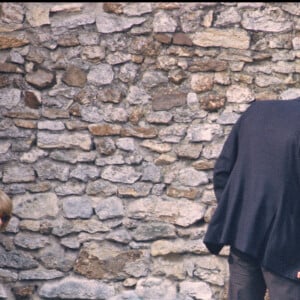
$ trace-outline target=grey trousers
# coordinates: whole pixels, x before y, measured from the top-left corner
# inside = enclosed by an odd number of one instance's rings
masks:
[[[229,281],[228,296],[228,300],[265,300],[266,290],[268,289],[270,300],[300,300],[300,282],[281,277],[264,269],[258,264],[256,260],[240,252],[235,249],[231,249],[230,254],[228,259],[230,276]]]

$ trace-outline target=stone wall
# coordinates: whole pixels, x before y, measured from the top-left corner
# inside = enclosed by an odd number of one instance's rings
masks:
[[[228,273],[227,264],[228,249],[224,248],[220,257],[209,255],[201,240],[216,204],[212,186],[212,168],[232,125],[253,100],[284,99],[300,96],[300,5],[296,2],[185,2],[53,3],[2,2],[0,12],[0,163],[1,187],[13,198],[14,214],[8,229],[0,235],[0,298],[9,299],[193,300],[225,300]]]

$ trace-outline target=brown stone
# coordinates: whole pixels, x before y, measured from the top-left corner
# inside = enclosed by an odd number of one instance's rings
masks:
[[[210,170],[214,168],[215,161],[214,163],[214,161],[204,160],[199,160],[201,161],[197,161],[192,164],[193,167],[197,170]]]
[[[121,131],[121,136],[129,137],[148,138],[153,138],[157,136],[157,129],[154,127],[147,127],[149,128],[143,127],[128,127],[126,128],[122,128]]]
[[[57,40],[57,44],[60,46],[65,47],[72,47],[80,45],[80,43],[77,37],[78,36],[72,35],[65,35],[67,36],[62,36]]]
[[[90,124],[88,127],[89,130],[93,135],[98,136],[102,136],[119,135],[121,131],[121,129],[122,127],[118,125],[113,125],[105,124],[99,125],[101,124]]]
[[[167,195],[171,197],[178,198],[183,198],[194,199],[197,197],[199,190],[195,188],[182,189],[173,187],[169,187],[167,190]]]
[[[267,52],[257,52],[253,53],[253,57],[252,55],[253,60],[257,61],[262,60],[268,59],[272,58],[272,54]]]
[[[209,93],[203,96],[200,96],[199,100],[200,102],[200,106],[205,110],[210,112],[214,112],[224,107],[225,103],[225,96],[219,95],[215,93],[211,92],[213,93]]]
[[[23,46],[29,44],[29,41],[26,39],[20,39],[11,37],[1,36],[0,37],[0,49],[6,49],[22,47]]]
[[[257,101],[272,100],[277,100],[279,97],[278,93],[276,93],[272,91],[265,91],[263,92],[262,92],[255,94],[255,98]]]
[[[207,91],[212,90],[214,82],[214,78],[213,74],[202,74],[198,73],[192,75],[191,84],[191,89],[196,92],[203,92]]]
[[[141,64],[144,60],[144,56],[140,55],[132,55],[131,58],[132,62],[139,64]]]
[[[24,96],[25,105],[29,107],[34,109],[38,109],[41,105],[41,100],[38,96],[34,91],[25,91]]]
[[[80,90],[74,97],[74,101],[75,101],[81,104],[86,104],[90,103],[93,96],[87,91],[85,90]]]
[[[193,44],[192,40],[185,34],[183,33],[175,33],[173,37],[173,44],[180,45],[192,46]]]
[[[123,13],[123,5],[122,3],[114,2],[104,2],[103,5],[103,10],[108,13],[121,14]]]
[[[52,186],[51,187],[51,183],[47,182],[37,182],[39,183],[30,184],[27,186],[27,190],[30,191],[34,193],[45,192],[50,190]],[[42,222],[41,226],[43,224]]]
[[[15,119],[14,122],[14,124],[18,127],[29,129],[33,129],[37,128],[37,124],[36,121],[27,120]]]
[[[84,276],[90,279],[126,279],[126,274],[124,270],[126,266],[126,264],[135,262],[142,257],[143,253],[139,250],[131,250],[125,251],[118,248],[105,243],[101,245],[90,245],[86,247],[82,248],[76,261],[75,260],[74,270],[75,272]]]
[[[77,103],[73,104],[69,109],[69,111],[70,115],[79,117],[80,115],[81,117],[81,106]]]
[[[168,77],[170,80],[172,82],[176,84],[180,84],[187,78],[187,74],[181,69],[174,69],[176,70],[171,70],[168,75]]]
[[[37,48],[31,48],[29,52],[26,56],[26,58],[29,62],[30,61],[34,62],[38,64],[42,64],[43,63],[45,59],[43,55],[39,49]]]
[[[42,89],[49,88],[55,85],[56,83],[56,78],[55,73],[51,72],[47,70],[40,69],[35,72],[29,73],[25,76],[26,81],[36,88],[41,90]]]
[[[88,128],[88,124],[85,122],[83,122],[76,120],[72,121],[66,121],[65,124],[67,129],[70,130],[81,130],[86,129]]]
[[[164,34],[155,34],[154,37],[156,40],[164,44],[170,44],[172,40],[172,37],[170,35]]]
[[[99,91],[97,97],[97,99],[103,102],[118,103],[120,103],[122,99],[122,94],[117,88],[107,87],[109,88],[104,88],[104,89]]]
[[[153,96],[152,107],[154,111],[156,111],[169,110],[175,107],[180,107],[185,105],[186,104],[186,100],[187,94],[182,92],[166,93],[160,92],[160,93]]]
[[[0,72],[5,73],[24,73],[24,72],[21,68],[16,65],[12,63],[0,63]]]
[[[131,44],[132,49],[136,52],[133,54],[138,54],[148,56],[155,56],[159,54],[160,46],[160,44],[155,42],[152,38],[146,37],[142,37],[144,38],[138,37],[140,38],[134,38]]]
[[[10,80],[8,76],[4,75],[0,75],[0,88],[7,86],[10,84]]]
[[[226,70],[228,68],[228,64],[227,62],[213,59],[201,59],[203,60],[198,60],[193,62],[190,66],[188,70],[191,72],[204,72],[213,71],[217,72]]]
[[[111,155],[115,152],[116,148],[114,143],[113,142],[112,143],[110,138],[104,138],[100,139],[97,139],[95,142],[96,149],[100,154],[107,155]]]
[[[132,124],[137,125],[138,123],[144,115],[144,112],[142,108],[138,107],[134,107],[129,116],[129,120]]]
[[[168,153],[166,154],[162,154],[157,158],[154,160],[155,165],[160,166],[169,165],[175,162],[177,159],[176,155],[175,155],[172,153]]]
[[[47,118],[52,119],[64,118],[67,119],[69,118],[69,112],[66,110],[54,108],[44,108],[42,112],[42,115]]]
[[[168,10],[172,10],[180,8],[180,4],[176,2],[158,2],[156,3],[155,4],[156,8],[159,9]]]
[[[81,69],[75,66],[72,65],[68,67],[62,78],[62,81],[66,84],[70,86],[79,87],[84,87],[86,83],[87,79],[87,76],[85,72]]]
[[[11,111],[4,113],[4,116],[11,118],[28,119],[39,119],[40,117],[38,111]]]
[[[26,297],[26,299],[34,294],[35,290],[35,289],[34,285],[26,285],[24,286],[17,286],[12,288],[13,293],[19,298],[20,296],[20,299],[23,299],[23,297]]]

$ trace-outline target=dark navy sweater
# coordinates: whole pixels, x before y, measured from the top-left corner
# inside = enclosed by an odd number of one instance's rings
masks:
[[[297,274],[300,269],[300,98],[292,100],[282,100],[254,101],[241,116],[232,129],[215,164],[213,180],[214,189],[218,204],[203,241],[211,253],[218,254],[224,245],[230,245],[247,254],[259,260],[262,266],[275,273],[288,278],[296,280]]]

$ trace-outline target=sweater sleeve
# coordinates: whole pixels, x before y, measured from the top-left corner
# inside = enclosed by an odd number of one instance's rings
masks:
[[[224,144],[221,152],[215,164],[213,175],[213,181],[214,191],[218,202],[220,202],[221,197],[224,189],[226,185],[236,160],[238,151],[238,134],[241,120],[241,116],[233,127]]]

